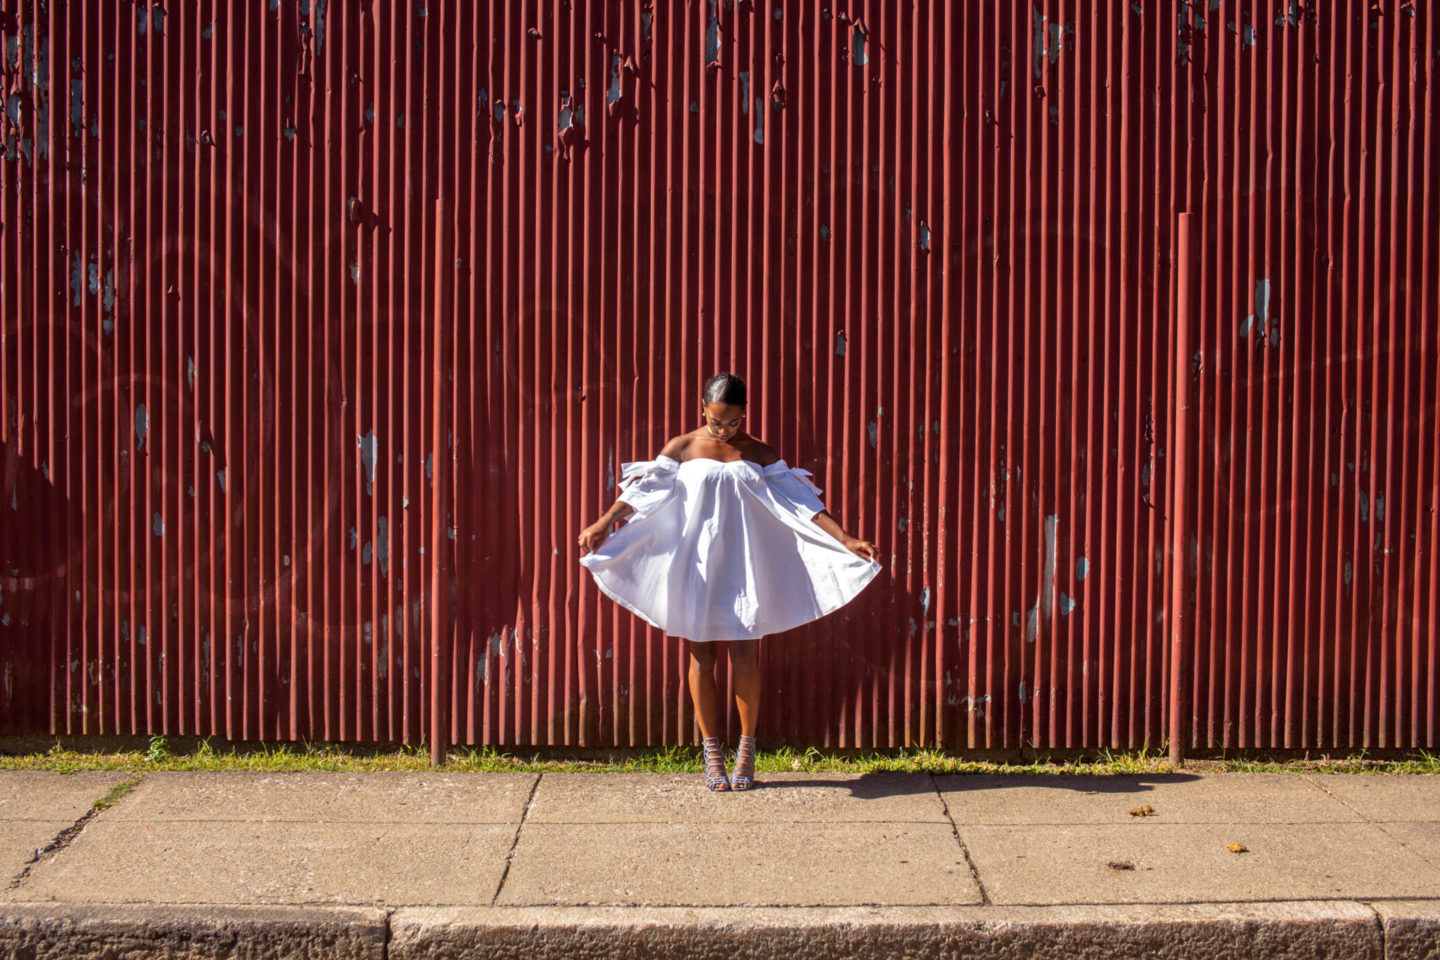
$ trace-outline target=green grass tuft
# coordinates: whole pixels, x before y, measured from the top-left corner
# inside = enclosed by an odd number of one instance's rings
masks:
[[[93,806],[94,810],[99,811],[105,810],[112,806],[137,786],[144,777],[140,774],[135,774],[126,780],[117,784],[108,792],[106,796],[96,801]]]

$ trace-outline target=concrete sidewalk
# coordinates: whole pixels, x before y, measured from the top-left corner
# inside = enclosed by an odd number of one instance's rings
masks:
[[[108,810],[92,807],[128,774],[0,772],[0,956],[261,956],[430,957],[709,956],[1260,957],[1440,957],[1440,778],[1426,776],[1230,774],[1093,777],[768,774],[750,793],[709,794],[697,775],[151,773]]]

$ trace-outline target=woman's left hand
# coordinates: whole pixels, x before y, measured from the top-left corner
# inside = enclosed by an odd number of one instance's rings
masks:
[[[871,560],[878,560],[878,548],[874,543],[852,537],[848,537],[842,542],[845,547],[858,555]]]

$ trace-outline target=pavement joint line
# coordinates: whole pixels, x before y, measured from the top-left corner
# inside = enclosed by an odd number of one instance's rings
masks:
[[[523,826],[533,803],[533,800],[545,772],[538,772],[536,776],[525,804],[513,838],[497,888],[490,905],[494,907],[497,903],[507,879]]]
[[[1433,860],[1423,852],[1422,848],[1407,842],[1403,837],[1397,835],[1386,829],[1387,826],[1399,823],[1430,822],[1434,821],[1367,821],[1367,824],[1375,827],[1403,848],[1413,853],[1420,859],[1431,866],[1440,868],[1440,864]]]
[[[1375,827],[1399,844],[1403,848],[1412,852],[1424,862],[1434,867],[1440,868],[1440,862],[1433,860],[1418,847],[1407,843],[1400,837],[1385,828],[1387,824],[1404,823],[1421,823],[1434,822],[1434,818],[1417,820],[1374,820],[1333,792],[1325,788],[1308,774],[1301,774],[1301,779],[1315,787],[1360,817],[1365,823]]]
[[[982,899],[982,906],[991,906],[992,902],[981,878],[977,867],[970,855],[967,847],[959,833],[958,826],[948,808],[948,804],[940,787],[936,775],[932,773],[930,777],[937,796],[940,801],[947,820],[951,826],[953,834],[961,851]]]
[[[10,881],[9,890],[19,889],[30,875],[34,866],[46,857],[59,852],[69,846],[76,836],[100,813],[111,806],[110,798],[118,792],[121,797],[144,778],[144,774],[135,774],[130,778],[115,786],[106,797],[98,798],[84,814],[70,826],[64,829],[44,847],[34,851],[30,860],[25,863],[20,873]]]

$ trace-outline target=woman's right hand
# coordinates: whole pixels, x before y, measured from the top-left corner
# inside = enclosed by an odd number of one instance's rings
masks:
[[[603,544],[610,534],[610,525],[598,522],[585,528],[580,534],[577,541],[583,555],[597,549]]]

